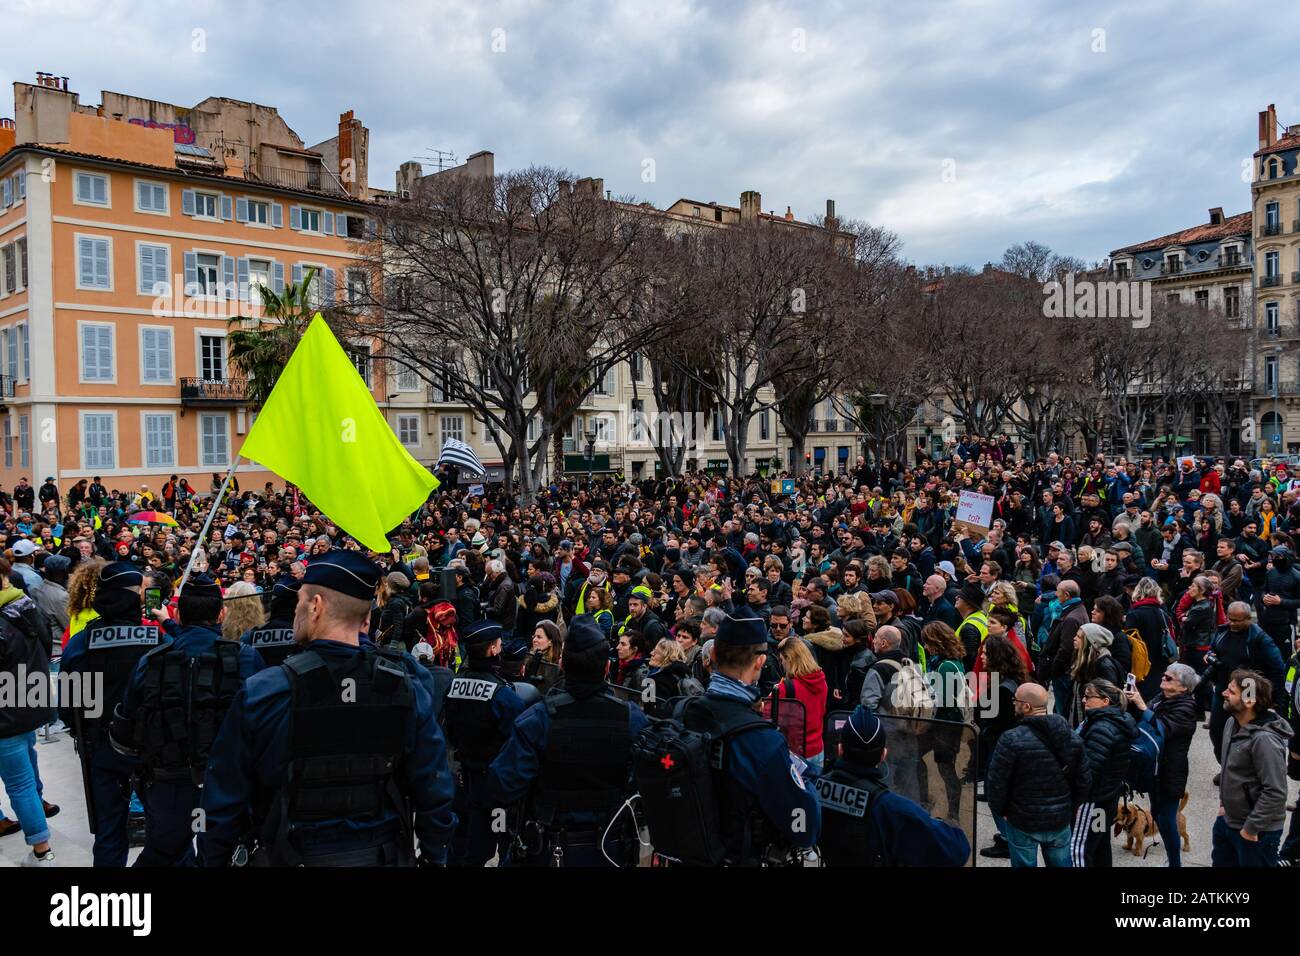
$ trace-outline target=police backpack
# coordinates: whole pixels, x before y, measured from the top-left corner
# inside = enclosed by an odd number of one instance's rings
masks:
[[[680,703],[671,718],[653,719],[632,745],[633,770],[655,853],[669,860],[698,866],[719,866],[727,854],[722,838],[721,815],[716,776],[725,767],[727,744],[740,734],[771,725],[754,711],[732,722],[716,735],[686,729],[680,717],[689,701]]]

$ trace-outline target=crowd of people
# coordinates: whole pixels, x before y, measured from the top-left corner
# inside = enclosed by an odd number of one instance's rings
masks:
[[[61,492],[52,478],[35,490],[25,479],[0,500],[0,671],[102,673],[109,707],[95,717],[60,702],[60,717],[76,737],[94,820],[96,865],[126,865],[134,814],[144,816],[142,864],[259,862],[365,865],[404,859],[393,805],[333,804],[338,788],[285,787],[286,767],[328,766],[326,736],[370,755],[347,785],[395,781],[415,810],[410,835],[426,863],[631,866],[644,858],[675,865],[965,865],[973,854],[1038,866],[1110,866],[1114,828],[1145,812],[1171,866],[1180,866],[1192,746],[1212,748],[1220,803],[1210,839],[1214,866],[1288,866],[1300,861],[1300,815],[1287,806],[1287,778],[1300,779],[1297,613],[1300,482],[1285,466],[1230,460],[1018,459],[1007,440],[964,437],[939,458],[857,465],[845,475],[801,474],[790,491],[778,481],[690,473],[678,479],[555,483],[524,504],[496,485],[473,495],[453,475],[392,534],[389,553],[368,553],[293,487],[197,492],[175,475],[159,490],[108,491],[98,477]],[[0,707],[0,772],[15,819],[0,817],[0,834],[24,832],[33,865],[54,862],[33,733],[56,718],[50,707]],[[405,737],[376,704],[347,711],[297,688],[359,674],[366,701],[404,700],[413,713]],[[953,522],[964,490],[995,499],[988,529]],[[688,785],[708,792],[706,820],[689,820],[667,795]],[[971,848],[973,801],[986,800],[997,830],[989,846]],[[726,741],[722,757],[692,775],[703,735]],[[310,701],[323,738],[302,729],[298,698]],[[211,827],[194,842],[190,814],[201,804]],[[240,749],[263,733],[279,742],[252,756]],[[191,697],[178,730],[170,691]],[[501,807],[510,808],[508,833],[492,823]],[[398,741],[379,751],[362,739]]]

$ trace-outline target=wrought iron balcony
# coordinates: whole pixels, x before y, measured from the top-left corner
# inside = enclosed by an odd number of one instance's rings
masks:
[[[181,378],[181,399],[183,404],[202,405],[217,405],[242,404],[247,402],[247,379],[223,379]]]
[[[1281,222],[1277,222],[1269,223],[1267,222],[1259,227],[1259,235],[1263,237],[1280,235],[1283,231]]]
[[[1265,275],[1260,279],[1261,287],[1276,287],[1282,284],[1283,277],[1281,273],[1272,275]]]
[[[270,166],[263,166],[248,171],[250,176],[264,183],[290,189],[318,193],[348,199],[348,193],[339,183],[331,171],[320,166],[308,169],[298,169]]]
[[[0,375],[0,404],[2,404],[2,399],[14,398],[17,381],[14,377],[6,375]]]

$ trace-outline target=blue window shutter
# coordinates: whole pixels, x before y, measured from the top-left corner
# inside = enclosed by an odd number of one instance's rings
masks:
[[[184,255],[184,272],[185,294],[191,296],[196,295],[197,285],[197,255],[193,252],[186,252]]]
[[[154,259],[154,283],[163,285],[169,293],[171,288],[170,281],[170,249],[166,246],[160,246],[156,248]]]
[[[301,220],[300,207],[296,206],[290,206],[290,228],[294,230],[301,230]]]
[[[237,277],[240,301],[245,302],[249,302],[251,298],[249,286],[249,263],[247,257],[239,257],[237,261]]]
[[[225,289],[225,299],[234,298],[236,293],[235,288],[236,274],[234,257],[228,256],[222,256],[223,282]]]
[[[242,223],[247,222],[248,218],[248,206],[247,199],[243,198],[239,198],[236,202],[236,221]]]
[[[278,294],[283,294],[285,287],[284,263],[274,262],[272,271],[273,275],[272,281],[274,291]]]
[[[324,278],[324,303],[326,307],[331,307],[335,304],[336,274],[335,270],[331,268],[326,268]]]
[[[26,178],[25,173],[21,172],[15,175],[17,194],[20,199],[25,199],[25,184]]]
[[[155,265],[154,258],[154,247],[146,245],[139,247],[139,273],[140,291],[146,294],[152,294],[154,282]]]
[[[5,179],[0,184],[0,194],[2,194],[2,205],[7,208],[12,204],[11,179]]]
[[[296,287],[300,285],[303,279],[304,271],[303,266],[299,264],[293,264],[291,272],[291,284]]]
[[[221,215],[223,220],[228,221],[233,220],[233,203],[229,196],[221,195]]]
[[[348,235],[348,228],[349,216],[345,214],[338,214],[336,217],[336,235],[346,238]]]
[[[322,221],[323,223],[323,233],[326,235],[334,235],[334,213],[327,211],[323,213]]]
[[[184,215],[191,216],[195,216],[195,192],[191,189],[185,189],[182,194],[182,211]]]
[[[271,208],[272,218],[272,226],[275,228],[281,228],[283,225],[283,205],[279,203],[273,203]]]

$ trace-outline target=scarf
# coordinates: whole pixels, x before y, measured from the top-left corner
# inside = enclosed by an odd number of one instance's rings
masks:
[[[757,685],[747,685],[722,673],[715,673],[709,681],[707,693],[713,696],[719,696],[744,701],[748,706],[756,703],[760,695]]]

